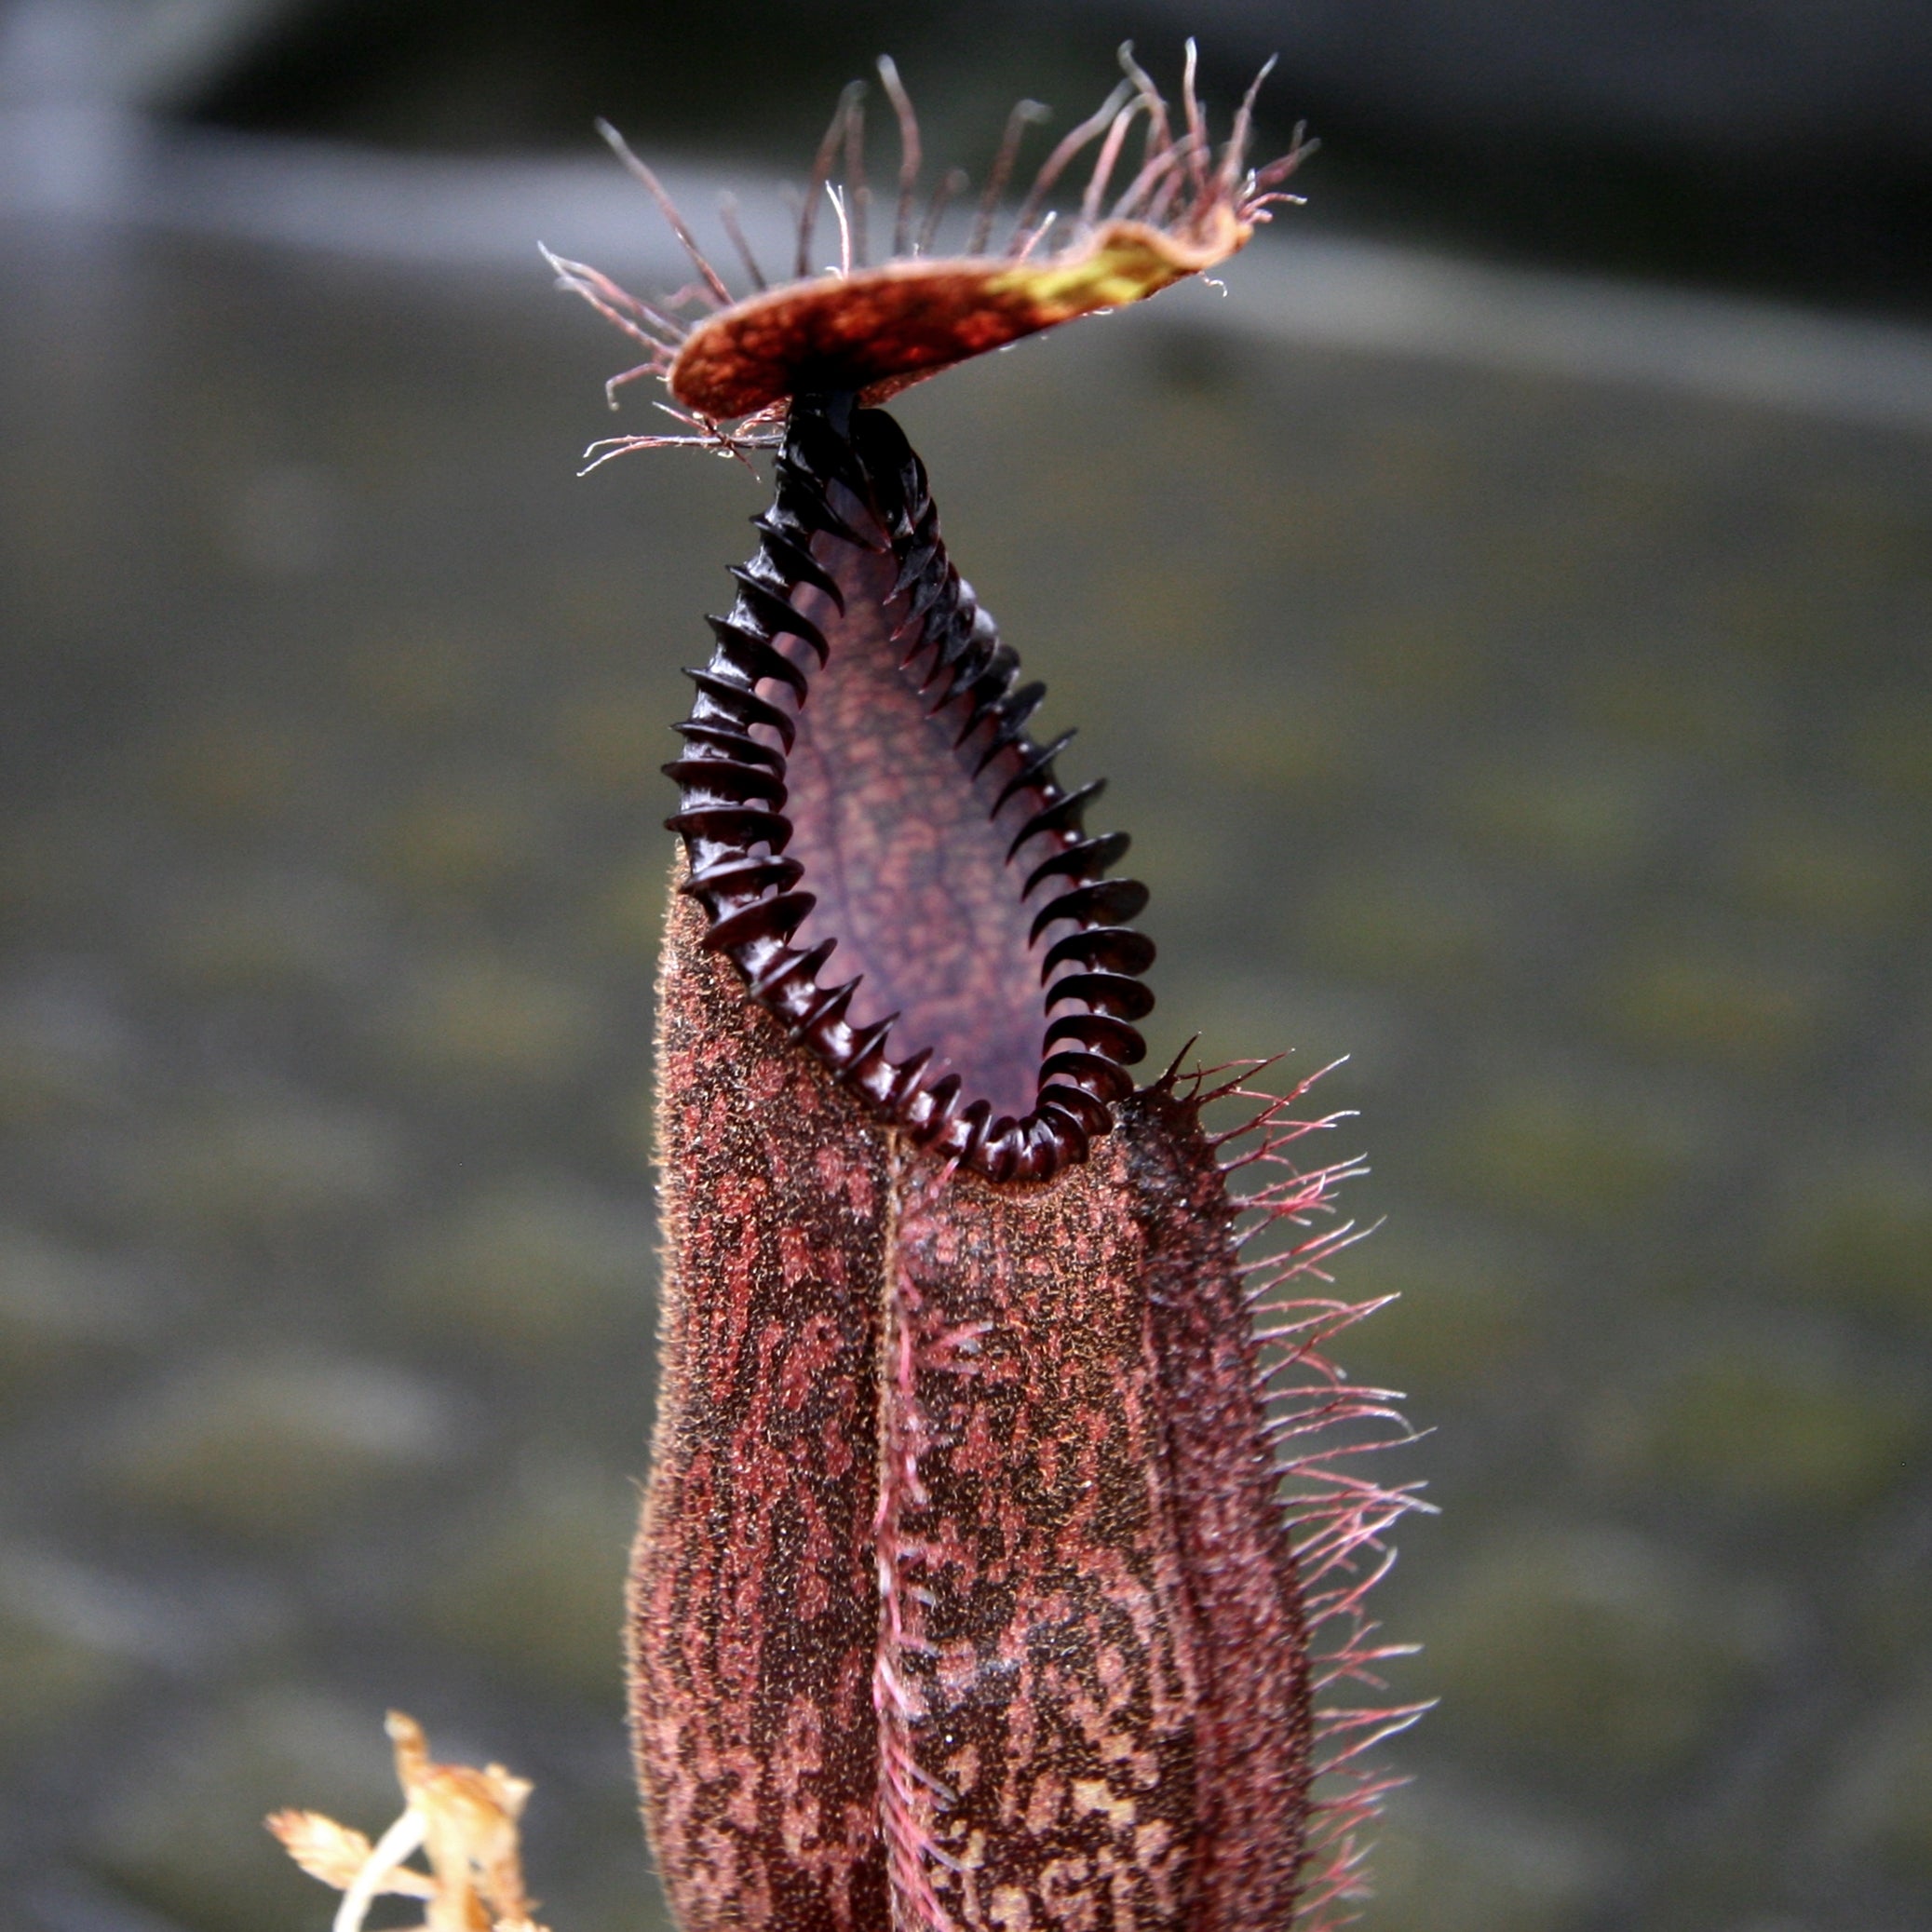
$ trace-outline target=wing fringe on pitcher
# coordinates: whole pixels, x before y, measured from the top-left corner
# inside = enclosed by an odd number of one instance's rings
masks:
[[[1344,1112],[1308,1117],[1298,1111],[1328,1066],[1280,1096],[1247,1084],[1277,1061],[1264,1059],[1169,1076],[1204,1107],[1217,1101],[1250,1102],[1253,1112],[1211,1139],[1231,1151],[1221,1164],[1240,1218],[1236,1245],[1279,1244],[1241,1265],[1263,1357],[1258,1382],[1277,1466],[1279,1499],[1300,1576],[1316,1696],[1314,1791],[1294,1924],[1297,1932],[1332,1932],[1357,1916],[1350,1909],[1371,1895],[1365,1868],[1384,1801],[1409,1779],[1363,1762],[1377,1746],[1409,1729],[1436,1701],[1393,1703],[1382,1667],[1417,1653],[1420,1646],[1385,1641],[1366,1600],[1397,1560],[1387,1534],[1405,1515],[1436,1512],[1417,1482],[1385,1484],[1359,1472],[1359,1458],[1423,1439],[1400,1411],[1401,1392],[1354,1384],[1325,1352],[1331,1340],[1394,1302],[1392,1294],[1357,1303],[1315,1290],[1334,1286],[1327,1267],[1336,1255],[1375,1231],[1348,1222],[1327,1225],[1338,1186],[1369,1171],[1358,1158],[1304,1168],[1290,1152],[1311,1134],[1331,1130],[1353,1115]],[[1238,1175],[1256,1182],[1237,1193]]]

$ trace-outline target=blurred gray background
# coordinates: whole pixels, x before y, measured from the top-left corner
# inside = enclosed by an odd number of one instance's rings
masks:
[[[281,1863],[258,1817],[301,1803],[376,1831],[394,1811],[380,1713],[411,1709],[439,1749],[533,1775],[530,1874],[556,1932],[662,1926],[631,1807],[616,1658],[617,1590],[651,1408],[650,980],[669,850],[659,760],[762,490],[736,466],[666,453],[575,478],[582,445],[649,416],[601,405],[624,344],[547,289],[536,238],[650,287],[679,278],[650,210],[588,133],[603,112],[671,174],[703,227],[726,179],[767,234],[843,80],[894,51],[943,158],[982,159],[1015,93],[1084,114],[1128,31],[1167,82],[1193,30],[1222,103],[1272,49],[1271,138],[1305,113],[1326,142],[1297,210],[1223,277],[956,372],[897,406],[931,467],[954,553],[1080,739],[1065,769],[1114,780],[1101,820],[1132,829],[1161,952],[1155,1048],[1350,1060],[1323,1088],[1373,1162],[1343,1286],[1404,1299],[1350,1338],[1349,1365],[1408,1389],[1439,1518],[1410,1523],[1385,1618],[1428,1648],[1398,1686],[1442,1708],[1387,1754],[1414,1775],[1385,1828],[1375,1932],[1901,1932],[1932,1920],[1932,372],[1931,19],[1921,7],[1414,0],[989,5],[455,6],[453,0],[20,0],[0,7],[0,1919],[42,1932],[228,1932],[327,1924],[331,1896]]]

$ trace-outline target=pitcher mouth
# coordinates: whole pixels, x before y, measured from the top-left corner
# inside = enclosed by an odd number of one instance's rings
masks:
[[[684,755],[666,767],[683,793],[669,827],[683,837],[690,870],[682,886],[709,914],[707,943],[734,960],[752,997],[888,1120],[919,1142],[996,1181],[1044,1180],[1086,1156],[1129,1091],[1154,996],[1139,978],[1155,955],[1152,942],[1128,925],[1147,903],[1144,885],[1106,874],[1128,846],[1126,833],[1088,834],[1082,817],[1102,783],[1064,789],[1053,765],[1073,733],[1038,746],[1025,733],[1045,686],[1019,682],[1019,662],[947,557],[923,466],[890,417],[843,394],[796,399],[776,467],[776,493],[729,616],[709,619],[718,643],[683,723]],[[838,984],[824,978],[834,950],[860,970]]]

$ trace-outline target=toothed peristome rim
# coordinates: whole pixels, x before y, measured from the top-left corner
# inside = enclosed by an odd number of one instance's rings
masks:
[[[858,412],[849,440],[834,431],[821,404],[804,399],[793,406],[772,507],[757,520],[761,547],[736,576],[740,594],[729,616],[709,619],[718,642],[709,666],[688,672],[698,688],[691,715],[680,724],[686,754],[665,768],[682,787],[681,810],[666,822],[683,838],[690,870],[682,886],[709,914],[707,943],[735,960],[751,996],[885,1118],[937,1152],[997,1181],[1044,1180],[1085,1157],[1135,1083],[1127,1069],[1145,1057],[1136,1021],[1152,1010],[1153,995],[1138,977],[1154,959],[1153,942],[1126,925],[1147,901],[1143,885],[1105,874],[1128,846],[1126,834],[1087,835],[1080,819],[1102,781],[1068,790],[1052,766],[1071,733],[1041,747],[1023,729],[1045,688],[1019,683],[1019,664],[947,558],[923,466],[889,416]],[[1033,942],[1055,923],[1067,928],[1041,955],[1044,1044],[1034,1108],[1023,1117],[997,1116],[952,1073],[927,1085],[928,1050],[897,1062],[888,1055],[892,1020],[855,1029],[845,1018],[857,983],[821,985],[829,943],[804,952],[789,941],[816,901],[800,861],[787,856],[786,753],[754,734],[761,725],[789,748],[796,732],[792,714],[757,691],[761,680],[779,680],[804,702],[810,674],[773,639],[798,636],[825,662],[823,640],[791,602],[802,585],[838,594],[809,547],[817,530],[878,551],[834,509],[827,490],[835,481],[870,507],[886,534],[905,605],[902,674],[936,714],[952,717],[961,748],[993,723],[971,776],[1001,779],[990,818],[1018,802],[1030,807],[1007,854],[1020,903],[1034,912]],[[1025,872],[1015,862],[1031,846]]]

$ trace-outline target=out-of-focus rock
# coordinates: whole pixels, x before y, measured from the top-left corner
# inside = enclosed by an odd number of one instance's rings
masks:
[[[1885,829],[1853,821],[1850,816],[1784,801],[1751,812],[1742,820],[1732,844],[1733,886],[1747,908],[1805,929],[1858,936],[1889,932],[1911,916],[1923,890],[1904,841],[1886,836]]]
[[[223,1534],[272,1542],[312,1535],[366,1498],[380,1483],[433,1468],[453,1447],[453,1422],[447,1402],[433,1385],[409,1371],[388,1365],[287,1344],[190,1367],[168,1382],[114,1427],[101,1452],[100,1478],[122,1503]]]
[[[1532,756],[1506,763],[1475,761],[1455,797],[1456,817],[1475,843],[1507,858],[1540,864],[1551,880],[1607,882],[1624,878],[1655,851],[1668,826],[1673,787],[1657,760],[1586,742],[1538,749]]]
[[[1828,1306],[1850,1307],[1922,1326],[1932,1323],[1932,1157],[1924,1146],[1904,1143],[1832,1154],[1805,1163],[1794,1177],[1771,1232],[1768,1259],[1795,1294]]]
[[[113,1585],[58,1557],[15,1546],[0,1549],[0,1674],[8,1687],[0,1703],[0,1760],[46,1747],[55,1735],[84,1723],[112,1697],[128,1694],[143,1664],[153,1665],[154,1635],[131,1591],[118,1594]]]
[[[1679,1494],[1729,1510],[1820,1511],[1839,1521],[1870,1510],[1896,1487],[1928,1429],[1922,1404],[1909,1382],[1817,1339],[1749,1334],[1728,1336],[1713,1347],[1686,1346],[1682,1358],[1658,1362],[1642,1385],[1616,1390],[1584,1428],[1601,1466],[1640,1493]]]
[[[571,1348],[610,1334],[614,1325],[641,1316],[650,1298],[655,1265],[654,1227],[647,1209],[618,1204],[579,1183],[540,1175],[524,1175],[481,1192],[402,1248],[388,1277],[386,1301],[408,1331],[453,1342],[478,1342],[516,1360],[538,1352]]]
[[[193,1106],[165,1130],[150,1135],[134,1160],[130,1180],[131,1206],[154,1223],[212,1236],[252,1236],[298,1230],[381,1209],[401,1188],[409,1175],[403,1142],[391,1121],[366,1108],[329,1105],[296,1095],[215,1101]]]
[[[385,1058],[408,1075],[467,1084],[528,1089],[552,1087],[575,1075],[596,1042],[599,1015],[593,994],[570,980],[531,969],[491,951],[458,952],[426,962],[386,1008],[378,1038]]]
[[[110,990],[84,969],[34,977],[0,1000],[0,1128],[14,1127],[36,1131],[74,1116],[112,1114],[126,1102],[141,1064],[140,1045]]]
[[[1822,1807],[1826,1834],[1842,1845],[1876,1858],[1900,1875],[1923,1883],[1932,1875],[1932,1682],[1897,1687],[1878,1702],[1843,1745],[1843,1767]]]
[[[1605,1851],[1584,1831],[1518,1816],[1506,1804],[1479,1802],[1470,1793],[1408,1791],[1396,1795],[1375,1850],[1373,1895],[1360,1922],[1364,1932],[1569,1932],[1585,1925],[1591,1895],[1601,1881]]]
[[[1308,956],[1340,978],[1398,983],[1418,993],[1460,995],[1494,969],[1508,941],[1498,910],[1478,882],[1454,865],[1403,860],[1374,867],[1357,859],[1291,912]]]
[[[531,863],[543,840],[539,801],[524,788],[493,779],[449,782],[421,790],[385,821],[376,838],[375,862],[379,873],[413,899],[476,898],[505,886]]]
[[[1674,1059],[1709,1061],[1750,1074],[1773,1071],[1806,1053],[1823,1035],[1844,994],[1829,976],[1779,951],[1681,933],[1637,940],[1623,949],[1604,978],[1599,1004],[1607,1021],[1641,1050]]]
[[[0,1226],[0,1414],[34,1400],[73,1367],[107,1350],[120,1351],[142,1337],[150,1326],[150,1314],[121,1271],[74,1249],[40,1239],[20,1230]]]
[[[157,925],[155,951],[164,971],[185,991],[212,995],[266,996],[310,993],[354,994],[378,968],[383,933],[375,908],[365,895],[328,875],[265,870],[209,878],[201,886],[172,900]]]
[[[1346,1336],[1345,1354],[1357,1374],[1403,1387],[1425,1414],[1438,1400],[1470,1395],[1507,1396],[1524,1362],[1545,1341],[1548,1260],[1538,1258],[1533,1246],[1448,1219],[1423,1222],[1412,1214],[1402,1225],[1383,1228],[1348,1251],[1345,1279],[1350,1299],[1401,1298]]]
[[[155,761],[155,786],[158,802],[184,822],[207,831],[237,833],[262,830],[292,809],[318,782],[313,744],[285,721],[239,710],[202,721],[162,742]]]
[[[635,1525],[637,1490],[604,1470],[539,1458],[531,1461],[509,1489],[481,1497],[474,1520],[434,1557],[419,1603],[424,1625],[439,1641],[478,1654],[515,1680],[583,1696],[615,1700],[621,1688],[617,1632],[622,1620],[626,1565]]]
[[[88,1847],[95,1861],[140,1899],[199,1932],[260,1932],[264,1925],[321,1925],[331,1909],[330,1893],[297,1871],[262,1826],[266,1813],[289,1804],[342,1818],[374,1838],[400,1808],[378,1709],[317,1687],[274,1686],[242,1689],[179,1728],[119,1757],[99,1804]]]
[[[1716,1135],[1699,1110],[1665,1092],[1646,1092],[1626,1079],[1596,1079],[1553,1067],[1546,1072],[1506,1076],[1473,1104],[1457,1130],[1445,1137],[1439,1156],[1446,1182],[1469,1187],[1479,1198],[1549,1222],[1601,1230],[1629,1215],[1654,1211],[1672,1196],[1690,1186],[1711,1153]]]
[[[1777,1598],[1750,1590],[1649,1538],[1604,1527],[1526,1531],[1478,1551],[1457,1580],[1415,1618],[1428,1648],[1430,1682],[1444,1702],[1437,1721],[1473,1740],[1485,1756],[1583,1790],[1669,1777],[1713,1743],[1755,1681],[1779,1655],[1790,1635]]]

